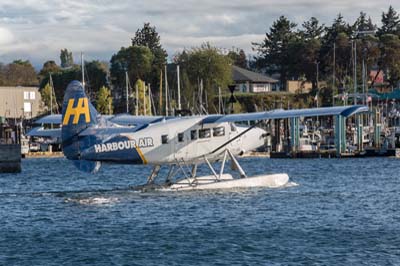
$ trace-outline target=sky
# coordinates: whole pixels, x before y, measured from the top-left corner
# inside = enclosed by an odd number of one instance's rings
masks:
[[[137,29],[141,28],[145,22],[150,22],[156,29],[160,36],[162,45],[167,51],[170,59],[177,53],[184,49],[199,46],[205,42],[222,49],[244,49],[247,54],[254,54],[251,42],[261,42],[274,21],[283,15],[299,25],[313,16],[326,25],[330,25],[337,14],[341,13],[347,22],[353,23],[359,15],[360,11],[366,12],[379,27],[382,13],[386,12],[391,4],[400,14],[400,0],[366,0],[360,1],[338,0],[333,1],[313,0],[282,0],[278,1],[264,0],[200,0],[155,0],[139,1],[117,0],[0,0],[0,62],[7,63],[17,59],[30,60],[36,68],[40,68],[46,60],[54,60],[59,64],[60,49],[66,48],[73,53],[75,61],[79,60],[82,51],[86,60],[95,60],[108,61],[123,46],[128,47]]]

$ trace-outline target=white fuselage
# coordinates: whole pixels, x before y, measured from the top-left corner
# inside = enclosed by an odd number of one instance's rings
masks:
[[[258,148],[264,144],[264,139],[262,135],[266,132],[259,128],[254,128],[250,130],[225,146],[220,147],[225,144],[248,128],[248,127],[237,126],[227,122],[215,124],[201,124],[203,117],[184,117],[175,119],[167,120],[155,124],[151,124],[145,128],[136,132],[128,133],[124,133],[120,135],[134,141],[146,163],[151,164],[168,164],[180,162],[190,163],[203,162],[206,155],[208,161],[214,161],[220,158],[227,148],[235,155]],[[212,154],[212,152],[219,147],[222,148]]]

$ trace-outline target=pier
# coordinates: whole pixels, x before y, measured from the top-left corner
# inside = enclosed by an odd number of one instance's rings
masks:
[[[17,173],[21,172],[21,148],[20,144],[0,144],[0,173]]]

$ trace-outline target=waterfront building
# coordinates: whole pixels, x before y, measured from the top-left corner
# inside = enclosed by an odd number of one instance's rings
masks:
[[[43,107],[40,93],[38,87],[23,87],[19,86],[15,87],[11,86],[6,86],[4,87],[0,87],[0,117],[9,118],[18,118],[29,119],[37,117],[41,112]]]
[[[236,66],[232,66],[232,78],[236,86],[236,91],[251,93],[263,93],[268,92],[275,91],[277,87],[279,81],[265,75],[255,72]]]

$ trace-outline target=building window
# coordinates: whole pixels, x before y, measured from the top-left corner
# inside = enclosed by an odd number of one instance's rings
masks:
[[[217,128],[213,128],[213,135],[214,137],[223,136],[225,135],[225,128],[223,127],[215,127]]]
[[[191,140],[196,140],[197,138],[197,130],[191,130]]]
[[[211,129],[209,128],[205,128],[207,129],[200,129],[199,132],[199,138],[210,138],[211,136]]]
[[[178,142],[183,142],[184,140],[184,133],[178,133]]]
[[[29,100],[30,98],[30,92],[28,91],[24,91],[24,100]]]
[[[35,93],[36,92],[32,91],[30,93],[30,100],[35,100]]]
[[[30,102],[24,102],[24,111],[25,113],[29,113],[32,112],[32,108],[30,107],[32,107]]]
[[[161,139],[162,144],[167,144],[168,142],[168,135],[163,135],[162,134]]]

